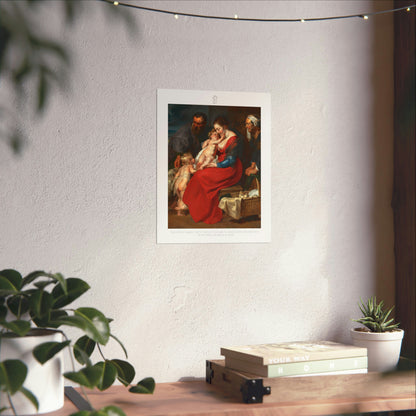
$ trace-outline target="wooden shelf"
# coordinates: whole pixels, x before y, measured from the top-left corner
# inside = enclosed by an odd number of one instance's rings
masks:
[[[320,379],[316,385],[315,398],[308,397],[303,399],[294,400],[284,394],[277,395],[273,398],[269,397],[264,403],[254,404],[247,404],[243,403],[227,390],[219,386],[211,385],[201,380],[185,382],[165,383],[157,384],[154,395],[139,395],[129,393],[127,389],[122,386],[114,386],[103,392],[93,391],[89,393],[89,398],[93,406],[98,409],[110,405],[115,405],[121,407],[127,416],[174,416],[220,416],[304,416],[375,412],[416,409],[415,392],[415,371],[407,371],[387,378],[380,375],[380,379],[376,380],[376,376],[369,374],[373,378],[372,385],[368,386],[357,384],[355,391],[351,388],[346,392],[340,391],[339,397],[326,397],[325,386],[329,376],[313,378]],[[78,410],[67,398],[64,407],[58,411],[48,414],[52,416],[66,416]],[[296,388],[296,379],[292,378],[292,384],[290,388]],[[300,383],[304,383],[305,377],[297,378]]]

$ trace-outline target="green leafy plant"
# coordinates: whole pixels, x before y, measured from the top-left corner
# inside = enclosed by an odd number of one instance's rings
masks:
[[[91,288],[84,280],[75,277],[65,278],[61,273],[49,273],[42,271],[35,271],[24,277],[15,269],[0,270],[0,348],[3,339],[10,336],[23,337],[41,329],[54,330],[62,333],[64,342],[43,342],[32,351],[37,361],[43,364],[65,348],[69,349],[71,356],[80,364],[79,369],[64,373],[64,377],[84,387],[106,390],[117,380],[125,386],[133,393],[153,393],[155,386],[153,378],[149,377],[140,381],[135,385],[131,385],[135,375],[135,368],[125,359],[108,359],[104,356],[103,348],[111,338],[119,344],[127,360],[127,352],[121,341],[112,334],[110,328],[110,319],[97,309],[90,307],[69,308],[71,304]],[[9,408],[16,414],[13,404],[13,395],[19,391],[38,409],[38,400],[24,385],[28,370],[27,366],[21,360],[7,359],[0,362],[0,390],[6,393],[9,400]],[[63,331],[63,327],[75,327],[83,334],[74,342],[69,339]],[[113,405],[100,410],[100,415],[124,415],[122,410]],[[101,360],[93,364],[90,358],[94,350],[98,350]],[[82,412],[82,416],[94,416],[96,410]],[[7,408],[1,406],[0,413]]]
[[[369,298],[365,304],[360,298],[359,307],[362,313],[362,317],[358,319],[353,319],[354,322],[360,323],[370,330],[372,332],[376,332],[378,333],[391,331],[395,330],[399,327],[399,323],[394,323],[394,319],[389,317],[391,313],[394,308],[394,306],[387,310],[384,309],[384,302],[380,301],[378,304],[375,296]]]

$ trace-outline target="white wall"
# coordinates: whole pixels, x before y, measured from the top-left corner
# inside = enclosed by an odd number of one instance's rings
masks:
[[[391,304],[394,299],[393,223],[390,202],[392,187],[393,88],[392,71],[392,15],[381,15],[367,21],[360,19],[305,23],[252,23],[200,20],[129,10],[138,24],[138,33],[129,35],[123,23],[109,20],[103,9],[112,6],[98,2],[84,2],[85,12],[73,27],[54,27],[73,53],[72,87],[54,95],[45,116],[24,125],[31,138],[21,157],[16,158],[2,142],[0,156],[0,267],[14,267],[25,273],[40,268],[86,279],[93,287],[80,304],[99,308],[114,319],[113,332],[124,341],[139,376],[154,376],[158,382],[204,376],[205,358],[219,358],[219,348],[225,345],[324,338],[349,342],[350,317],[357,317],[357,300],[378,292]],[[272,240],[271,244],[156,245],[156,88],[270,92],[272,99]],[[297,18],[361,13],[389,8],[392,2],[310,1],[148,1],[135,4],[186,12],[228,16]],[[113,343],[106,349],[110,358],[122,352]],[[54,21],[56,9],[50,6],[48,24]]]

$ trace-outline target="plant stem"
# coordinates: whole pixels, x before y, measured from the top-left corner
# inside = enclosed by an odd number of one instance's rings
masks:
[[[9,393],[7,393],[8,400],[11,408],[14,415],[17,416],[17,413],[15,408],[11,399],[11,397]]]
[[[20,320],[21,314],[21,308],[22,302],[22,298],[20,298],[19,301],[18,311],[18,315],[17,316],[18,320]]]
[[[99,344],[97,342],[97,347],[100,354],[104,361],[106,361],[106,359],[101,349]]]
[[[74,372],[76,371],[74,358],[71,352],[71,347],[72,346],[68,345],[69,350],[69,354],[71,361],[72,369]],[[93,407],[83,386],[81,385],[80,384],[80,388],[83,395],[90,406],[93,410]],[[62,331],[60,331],[67,342],[69,340],[65,333]]]

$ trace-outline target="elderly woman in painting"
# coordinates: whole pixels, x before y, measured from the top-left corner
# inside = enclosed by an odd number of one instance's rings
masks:
[[[234,185],[239,181],[242,175],[242,164],[240,160],[237,156],[237,135],[232,131],[228,129],[228,123],[224,118],[220,117],[214,121],[213,126],[220,138],[216,153],[218,157],[215,167],[208,167],[202,170],[197,171],[190,180],[183,196],[183,202],[188,206],[190,214],[194,221],[198,222],[202,221],[208,224],[214,224],[222,220],[222,210],[218,207],[219,199],[219,191],[224,188]]]

